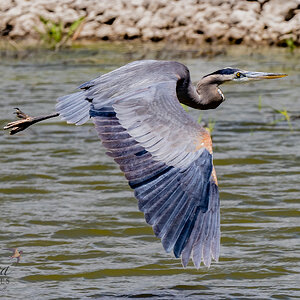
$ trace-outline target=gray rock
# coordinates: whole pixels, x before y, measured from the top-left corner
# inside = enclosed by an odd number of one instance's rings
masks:
[[[108,39],[113,40],[139,38],[144,41],[158,41],[164,39],[168,41],[180,41],[200,43],[204,41],[230,43],[243,43],[247,45],[262,44],[282,44],[285,39],[292,38],[296,44],[300,44],[300,0],[260,0],[256,1],[238,0],[102,0],[0,0],[0,34],[13,38],[20,37],[32,37],[37,36],[37,30],[43,30],[43,25],[40,20],[40,16],[58,23],[70,24],[85,15],[85,23],[78,38],[91,39]]]

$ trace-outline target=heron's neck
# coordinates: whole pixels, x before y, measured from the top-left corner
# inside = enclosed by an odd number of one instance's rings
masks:
[[[211,82],[205,78],[204,78],[198,82],[196,87],[196,91],[198,96],[198,101],[205,107],[201,109],[214,109],[218,107],[225,99],[224,95],[219,87],[218,83],[214,82]]]
[[[180,102],[184,104],[193,108],[202,110],[213,109],[217,107],[225,100],[224,96],[222,92],[218,87],[218,83],[213,82],[211,78],[204,77],[197,83],[196,87],[192,84],[190,80],[186,81],[178,82],[177,87],[177,95]]]

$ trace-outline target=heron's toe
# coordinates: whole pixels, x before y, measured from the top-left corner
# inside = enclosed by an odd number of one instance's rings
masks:
[[[14,135],[16,133],[24,130],[32,124],[32,119],[33,118],[29,117],[28,118],[12,122],[9,123],[2,129],[6,130],[10,129],[10,135]]]
[[[18,118],[22,119],[26,119],[30,118],[30,116],[23,112],[18,108],[14,108],[16,111],[13,113],[16,114]]]
[[[16,133],[24,130],[28,127],[33,124],[34,119],[20,110],[19,108],[14,108],[17,110],[13,113],[16,114],[19,119],[22,119],[20,120],[14,121],[7,124],[3,129],[6,130],[10,129],[10,135],[14,135]]]

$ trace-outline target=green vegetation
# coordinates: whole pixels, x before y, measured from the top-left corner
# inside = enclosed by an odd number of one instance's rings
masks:
[[[210,133],[211,135],[213,131],[215,126],[216,122],[215,120],[209,119],[208,124],[207,130],[208,129]]]
[[[262,97],[260,94],[259,99],[258,106],[258,110],[261,111],[262,107]]]
[[[215,126],[216,121],[215,121],[211,119],[209,119],[208,123],[202,120],[203,114],[202,112],[199,116],[198,120],[196,121],[200,124],[212,134],[213,131]],[[189,110],[189,107],[187,105],[183,104],[181,104],[181,105],[186,112],[190,111]]]
[[[80,18],[69,25],[65,24],[62,22],[56,23],[52,20],[48,20],[40,16],[40,19],[44,26],[44,31],[41,31],[36,28],[39,34],[42,41],[46,47],[52,49],[57,50],[67,45],[67,43],[70,39],[73,41],[77,38],[81,30],[84,19],[84,17]]]
[[[263,107],[268,108],[269,108],[273,111],[274,115],[274,120],[270,123],[268,124],[273,125],[275,125],[280,122],[285,121],[287,122],[289,127],[292,132],[293,130],[293,128],[291,122],[291,117],[289,113],[285,108],[281,109],[277,109],[273,107],[268,105],[264,106],[262,104],[262,98],[263,97],[259,96],[258,109],[260,113]],[[276,118],[279,114],[280,118]]]
[[[277,124],[278,122],[285,121],[287,122],[289,127],[292,132],[293,130],[293,128],[291,123],[291,119],[290,115],[286,109],[281,109],[283,110],[276,109],[270,106],[269,106],[275,113],[281,115],[282,117],[278,119],[275,119],[272,123],[271,121],[272,126],[273,124]]]
[[[292,37],[287,39],[286,40],[286,44],[289,49],[291,53],[293,53],[296,47],[295,43]]]
[[[203,112],[199,115],[198,122],[200,125],[202,122],[203,127],[208,130],[211,135],[213,131],[216,123],[216,121],[211,119],[212,118],[209,118],[208,123],[204,121],[202,121]]]
[[[181,105],[186,112],[190,111],[189,110],[188,106],[184,104],[181,104]]]

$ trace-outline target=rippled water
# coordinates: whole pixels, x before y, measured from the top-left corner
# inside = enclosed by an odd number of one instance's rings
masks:
[[[137,203],[121,172],[112,160],[105,155],[105,151],[98,139],[92,125],[72,126],[58,120],[48,121],[11,138],[6,132],[0,135],[0,159],[1,167],[0,200],[1,221],[0,236],[0,267],[9,266],[9,276],[0,276],[0,296],[7,299],[106,298],[122,297],[126,298],[193,299],[284,299],[300,297],[299,181],[300,177],[300,119],[276,122],[282,117],[271,108],[286,109],[293,115],[300,115],[299,82],[299,55],[292,55],[285,51],[263,52],[249,55],[238,51],[229,55],[218,56],[213,59],[185,56],[179,60],[189,67],[194,81],[207,73],[226,66],[232,66],[261,71],[288,72],[288,78],[245,85],[230,85],[221,87],[228,100],[216,110],[202,113],[202,118],[208,122],[216,121],[213,134],[215,164],[220,186],[222,235],[220,262],[197,270],[191,264],[184,270],[179,260],[164,252],[159,240],[153,236],[152,229],[146,224],[142,213],[138,212]],[[16,59],[2,57],[0,68],[1,127],[12,119],[12,107],[18,107],[33,115],[52,112],[57,97],[73,91],[75,87],[99,74],[110,71],[136,57],[123,49],[105,47],[99,50],[76,50],[47,55],[39,54]],[[19,265],[13,265],[5,248],[17,247],[24,251]],[[150,53],[149,57],[161,58],[160,53]],[[197,119],[200,112],[190,110]]]

